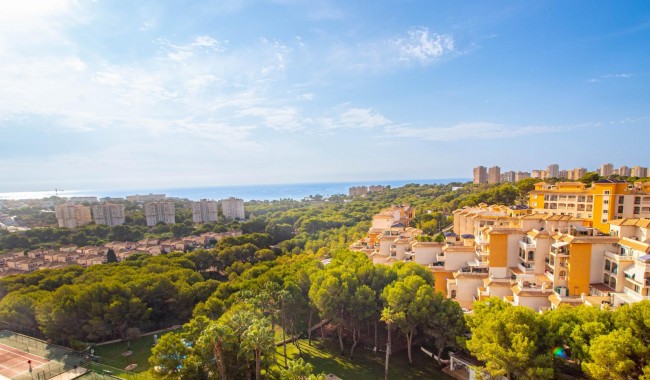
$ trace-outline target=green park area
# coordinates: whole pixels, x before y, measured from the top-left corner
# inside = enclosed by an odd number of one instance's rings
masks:
[[[138,339],[132,341],[129,346],[128,342],[120,342],[94,347],[94,355],[98,357],[97,361],[102,364],[119,369],[124,370],[130,365],[137,364],[130,372],[141,373],[148,371],[150,366],[148,360],[151,355],[151,349],[154,343],[154,337],[152,336],[143,336]]]
[[[299,351],[294,344],[287,344],[287,356],[289,360],[296,360],[301,357],[304,361],[314,366],[314,374],[332,374],[343,379],[379,379],[384,377],[384,368],[385,352],[379,352],[375,353],[367,349],[357,349],[354,357],[351,361],[348,353],[344,356],[337,351],[338,347],[334,342],[326,341],[324,345],[319,341],[313,341],[310,346],[307,339],[301,339],[299,343],[303,355],[299,356]],[[399,352],[392,355],[389,362],[389,378],[394,379],[432,379],[436,380],[453,379],[437,369],[435,361],[417,349],[413,351],[414,366],[409,365],[406,352]],[[277,347],[276,365],[272,368],[273,374],[279,374],[284,365],[283,346]]]

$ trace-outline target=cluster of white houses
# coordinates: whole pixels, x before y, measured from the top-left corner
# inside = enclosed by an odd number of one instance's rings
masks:
[[[364,252],[376,263],[389,264],[401,261],[412,261],[429,267],[435,278],[435,289],[458,301],[464,308],[471,309],[474,301],[492,297],[502,298],[514,305],[522,305],[538,310],[554,308],[562,304],[577,305],[581,304],[617,306],[650,298],[650,219],[638,218],[622,218],[608,221],[609,234],[592,227],[592,220],[572,216],[537,212],[527,206],[481,205],[455,210],[453,230],[446,232],[444,242],[431,242],[417,241],[421,231],[408,225],[414,215],[412,208],[405,206],[394,206],[373,217],[372,224],[367,236],[351,245],[352,250]]]
[[[163,240],[159,239],[145,239],[135,242],[122,242],[116,241],[107,243],[102,246],[89,246],[79,247],[75,245],[64,246],[58,249],[39,249],[26,252],[11,252],[0,255],[0,277],[26,273],[41,269],[57,269],[75,265],[87,266],[107,263],[107,252],[112,249],[118,261],[123,260],[130,256],[137,254],[144,254],[157,255],[177,251],[184,251],[199,248],[208,248],[225,237],[242,235],[242,230],[233,230],[228,232],[218,233],[210,232],[199,235],[176,239]]]
[[[125,204],[106,203],[90,206],[86,206],[74,201],[54,206],[59,227],[75,228],[93,222],[99,225],[117,226],[125,223]],[[163,200],[165,195],[150,195],[146,196],[138,196],[133,200],[163,198],[159,200],[145,202],[143,207],[147,226],[153,226],[159,223],[170,224],[175,224],[175,206],[174,202]],[[205,223],[218,221],[219,202],[204,199],[196,202],[191,202],[191,208],[194,223]],[[240,220],[245,219],[244,203],[242,199],[231,197],[220,202],[223,217],[227,219]]]

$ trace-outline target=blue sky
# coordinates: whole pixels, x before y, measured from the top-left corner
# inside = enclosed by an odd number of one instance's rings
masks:
[[[499,165],[504,170],[529,170],[557,163],[563,168],[595,168],[602,164],[650,166],[650,2],[508,2],[267,0],[263,1],[119,1],[21,0],[0,5],[0,191],[28,191],[54,189],[114,189],[398,179],[469,177],[474,165]]]

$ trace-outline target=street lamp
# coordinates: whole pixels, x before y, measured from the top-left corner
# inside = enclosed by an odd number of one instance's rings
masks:
[[[28,363],[30,375],[33,380],[32,366],[32,362],[33,361],[29,360],[26,362]]]

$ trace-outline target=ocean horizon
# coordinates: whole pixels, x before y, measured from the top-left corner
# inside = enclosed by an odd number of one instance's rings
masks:
[[[412,180],[368,181],[286,184],[221,186],[175,188],[148,188],[121,190],[62,190],[57,193],[53,190],[47,191],[15,192],[0,192],[0,200],[39,199],[46,198],[57,195],[62,197],[94,196],[100,198],[124,198],[128,195],[143,194],[164,194],[168,197],[186,198],[190,200],[211,199],[218,200],[230,197],[235,197],[250,201],[255,200],[264,201],[268,200],[291,199],[300,200],[310,196],[320,195],[324,197],[340,194],[348,195],[348,189],[353,186],[383,185],[393,188],[401,187],[407,184],[427,185],[432,184],[446,184],[454,182],[469,182],[471,178],[445,178],[441,179],[416,179]]]

